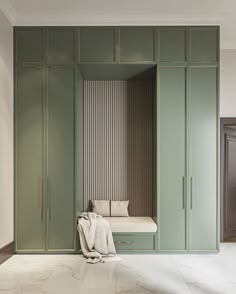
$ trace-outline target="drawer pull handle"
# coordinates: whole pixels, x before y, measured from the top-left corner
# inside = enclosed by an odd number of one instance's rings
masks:
[[[122,241],[116,241],[113,243],[118,244],[133,244],[133,242],[126,241],[128,242]]]

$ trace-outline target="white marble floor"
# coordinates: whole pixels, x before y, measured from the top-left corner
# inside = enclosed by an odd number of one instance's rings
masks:
[[[227,243],[221,245],[221,253],[216,255],[121,255],[121,261],[110,263],[92,265],[86,263],[82,256],[74,255],[16,255],[0,266],[0,294],[89,294],[93,293],[100,294],[152,294],[156,293],[163,294],[211,294],[215,293],[232,294],[236,294],[236,244]]]

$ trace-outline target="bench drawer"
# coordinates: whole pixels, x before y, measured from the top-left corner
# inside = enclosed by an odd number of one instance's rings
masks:
[[[154,250],[155,248],[155,236],[154,234],[136,235],[131,235],[113,234],[114,241],[115,245],[117,251],[122,251],[122,250],[126,251],[131,250],[143,251],[148,250]]]

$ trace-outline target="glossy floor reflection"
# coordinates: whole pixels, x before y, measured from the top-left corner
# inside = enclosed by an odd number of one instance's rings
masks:
[[[221,253],[216,255],[121,255],[122,260],[118,262],[92,265],[86,263],[82,256],[74,255],[16,255],[0,266],[0,294],[72,294],[76,293],[87,294],[93,293],[100,294],[146,294],[150,293],[169,294],[179,293],[180,294],[216,294],[214,293],[232,294],[236,294],[236,244],[225,243],[221,245]]]

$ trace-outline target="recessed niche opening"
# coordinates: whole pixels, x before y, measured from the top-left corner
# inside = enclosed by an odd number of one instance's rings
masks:
[[[83,138],[84,142],[83,151],[83,207],[85,211],[89,209],[89,200],[95,199],[106,200],[129,200],[129,216],[145,216],[156,217],[156,191],[154,178],[156,173],[156,156],[154,152],[156,139],[155,121],[156,117],[156,66],[151,65],[109,64],[105,65],[93,64],[79,64],[79,79],[83,87],[83,120]]]

